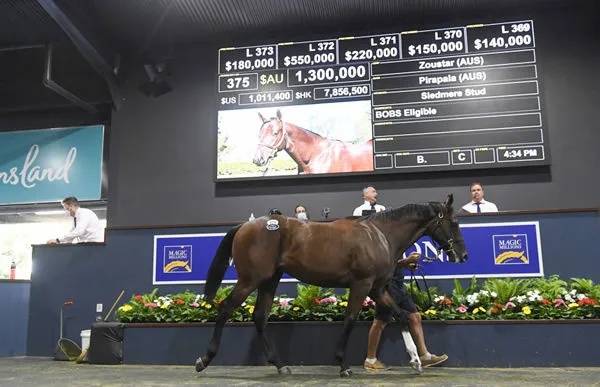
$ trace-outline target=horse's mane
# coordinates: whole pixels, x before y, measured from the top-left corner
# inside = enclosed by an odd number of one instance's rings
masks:
[[[428,202],[430,203],[418,204],[408,204],[398,208],[390,209],[383,211],[363,216],[357,219],[358,221],[365,220],[376,220],[386,222],[390,222],[408,218],[427,219],[431,218],[443,209],[444,204],[437,202]]]
[[[311,130],[300,126],[296,124],[292,123],[288,121],[283,121],[285,125],[286,124],[291,125],[301,130],[309,133],[321,138],[326,139],[323,136]]]

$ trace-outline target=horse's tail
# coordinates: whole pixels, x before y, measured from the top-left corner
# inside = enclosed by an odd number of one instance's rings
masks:
[[[228,266],[232,251],[233,240],[235,235],[241,226],[240,224],[230,230],[224,237],[219,245],[208,271],[207,278],[204,290],[205,299],[209,301],[213,300],[219,287],[220,286]]]

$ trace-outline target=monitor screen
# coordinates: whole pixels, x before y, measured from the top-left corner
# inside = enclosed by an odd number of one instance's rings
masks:
[[[340,37],[315,41],[290,42],[247,47],[223,48],[219,50],[217,180],[346,174],[401,173],[546,165],[550,162],[542,114],[533,20],[470,25],[460,25],[420,31],[406,31],[376,35]]]

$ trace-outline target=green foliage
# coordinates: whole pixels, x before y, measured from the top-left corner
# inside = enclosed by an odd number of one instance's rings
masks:
[[[497,302],[504,304],[508,302],[512,298],[525,293],[528,289],[528,281],[521,279],[515,279],[495,278],[493,279],[488,279],[485,283],[483,288],[489,292],[493,292],[497,294],[496,298]]]
[[[571,278],[571,288],[576,290],[581,293],[589,293],[594,291],[594,285],[593,281],[589,279],[577,278]]]
[[[469,286],[465,289],[459,280],[455,280],[452,296],[440,294],[436,288],[429,289],[434,298],[431,306],[426,291],[420,290],[413,284],[407,284],[408,290],[412,295],[424,319],[494,320],[499,319],[579,319],[600,318],[600,285],[596,285],[589,279],[574,278],[568,283],[555,275],[548,278],[524,279],[487,279],[479,289],[476,278],[471,279]],[[161,296],[156,288],[149,294],[135,295],[117,310],[118,319],[123,322],[200,322],[215,321],[218,307],[232,290],[231,285],[218,289],[214,303],[206,302],[202,296],[189,291],[171,295]],[[311,285],[298,284],[297,298],[276,297],[272,306],[270,319],[277,321],[339,321],[344,319],[348,303],[348,290],[341,296],[336,296],[333,290]],[[253,294],[232,314],[231,321],[251,321],[257,297]],[[358,319],[370,320],[374,317],[375,311],[373,300],[365,299]]]
[[[333,294],[333,289],[327,289],[323,288],[313,285],[307,285],[299,284],[297,288],[297,296],[294,301],[293,305],[303,309],[308,310],[312,308],[319,299],[325,298]]]
[[[567,282],[561,279],[557,275],[553,275],[548,278],[538,278],[529,280],[529,289],[536,289],[548,299],[550,300],[554,300],[561,297],[565,292],[566,294],[568,286]]]
[[[219,304],[229,295],[233,288],[233,286],[227,286],[223,287],[220,287],[217,291],[214,298],[214,303]]]
[[[436,287],[431,287],[428,294],[426,289],[421,290],[418,285],[414,282],[406,283],[406,286],[408,293],[412,298],[417,307],[421,311],[428,309],[432,304],[432,299],[430,301],[430,295],[433,299],[439,292]]]
[[[465,289],[462,285],[461,280],[457,279],[454,279],[454,288],[452,292],[452,299],[454,303],[458,305],[462,304],[466,302],[466,296],[476,292],[478,288],[478,283],[476,277],[472,277],[470,281],[469,286]]]

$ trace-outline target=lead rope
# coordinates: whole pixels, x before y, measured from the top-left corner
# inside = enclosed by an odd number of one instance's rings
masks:
[[[421,276],[428,298],[429,303],[428,301],[427,309],[429,309],[433,304],[433,302],[430,290],[422,270],[421,270],[419,275]],[[416,270],[410,269],[411,274],[410,278],[409,283],[410,284],[414,283],[418,290],[421,291],[421,288],[419,284],[415,275]],[[412,299],[414,300],[415,299],[412,285],[409,287]]]

